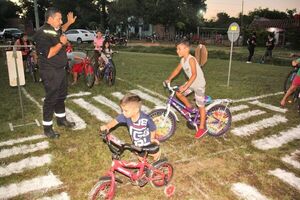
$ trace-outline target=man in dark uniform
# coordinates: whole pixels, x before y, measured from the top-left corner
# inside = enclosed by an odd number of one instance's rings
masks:
[[[52,120],[54,112],[57,119],[58,126],[64,126],[70,128],[75,126],[75,122],[71,122],[66,119],[65,106],[64,102],[67,94],[67,88],[66,69],[68,60],[66,55],[65,46],[67,42],[67,37],[61,33],[67,30],[69,26],[75,22],[76,16],[74,17],[72,12],[68,13],[67,18],[67,22],[62,26],[62,17],[61,12],[56,8],[52,7],[47,9],[45,16],[45,24],[38,30],[34,36],[34,40],[36,43],[36,48],[38,56],[38,63],[40,67],[40,75],[46,92],[43,108],[43,120],[44,134],[50,138],[58,138],[59,134],[55,132],[52,127],[53,123]]]

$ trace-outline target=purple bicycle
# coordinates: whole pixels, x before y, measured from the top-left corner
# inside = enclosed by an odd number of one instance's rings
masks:
[[[174,108],[187,120],[187,124],[188,128],[193,129],[197,129],[200,122],[200,114],[198,109],[194,108],[191,109],[182,104],[175,96],[176,91],[180,88],[177,86],[171,87],[170,83],[164,84],[164,85],[171,93],[167,101],[166,107],[158,107],[149,113],[157,127],[157,138],[161,143],[167,140],[175,133],[176,125],[176,121],[180,121],[179,120],[175,112],[172,108]],[[228,99],[220,99],[212,100],[210,96],[206,96],[205,100],[207,117],[206,118],[206,127],[208,130],[208,134],[212,136],[220,136],[227,132],[231,126],[232,116],[230,111],[228,107],[231,101]]]

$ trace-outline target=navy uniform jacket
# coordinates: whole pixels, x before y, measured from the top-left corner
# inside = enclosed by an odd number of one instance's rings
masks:
[[[36,47],[38,58],[38,63],[40,67],[40,70],[55,69],[65,68],[67,65],[68,61],[65,49],[65,46],[62,47],[58,53],[54,56],[50,58],[47,58],[48,55],[51,47],[52,47],[59,43],[59,39],[62,33],[61,29],[57,31],[51,26],[47,23],[46,23],[34,34],[33,38],[36,43]]]

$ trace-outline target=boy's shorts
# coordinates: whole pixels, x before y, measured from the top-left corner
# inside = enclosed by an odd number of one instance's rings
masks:
[[[83,71],[83,63],[76,63],[78,64],[74,64],[72,68],[72,71],[78,73],[82,73]]]
[[[296,75],[293,80],[292,85],[299,86],[300,86],[300,76]]]
[[[187,96],[193,92],[195,93],[195,97],[196,105],[199,107],[204,107],[205,105],[205,89],[204,87],[200,87],[196,89],[190,88],[189,88],[182,94],[186,96]]]

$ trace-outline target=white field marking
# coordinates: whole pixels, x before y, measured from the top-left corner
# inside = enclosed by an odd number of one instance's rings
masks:
[[[257,110],[252,110],[244,113],[242,113],[235,115],[233,115],[232,120],[234,122],[235,122],[247,119],[252,117],[255,116],[261,115],[266,113],[265,111]]]
[[[89,103],[83,99],[81,98],[77,99],[73,99],[72,101],[78,105],[82,108],[87,110],[90,114],[96,117],[99,121],[108,122],[112,120],[112,117],[111,117],[95,106]]]
[[[0,187],[0,199],[6,199],[14,197],[30,192],[34,191],[54,188],[59,186],[63,184],[62,183],[56,176],[51,173],[53,172],[49,172],[47,176],[41,176],[28,180],[17,183],[15,183],[8,185]]]
[[[44,154],[44,155],[37,157],[30,157],[17,162],[13,162],[6,166],[0,166],[0,177],[3,177],[8,176],[12,174],[21,173],[25,171],[26,170],[28,170],[43,166],[44,165],[51,163],[51,155],[49,154]]]
[[[262,139],[252,141],[252,144],[257,148],[262,150],[266,150],[274,148],[278,148],[285,144],[297,139],[300,139],[300,125],[297,126],[297,127],[289,129],[290,130],[280,132],[279,134],[273,135],[270,136]]]
[[[113,96],[121,100],[124,96],[122,93],[118,92],[114,92],[110,94],[114,95]],[[148,113],[149,113],[151,109],[148,107],[144,105],[142,105],[142,108],[141,108],[143,112]]]
[[[35,140],[47,138],[46,137],[45,135],[32,135],[34,136],[25,137],[17,139],[7,140],[9,141],[0,142],[0,147],[3,146],[8,146],[20,143],[24,143],[23,142]]]
[[[241,102],[251,101],[264,98],[272,96],[275,96],[285,94],[282,92],[278,92],[276,93],[266,94],[264,95],[252,97],[245,98],[241,99],[233,100],[232,103],[236,103]]]
[[[277,169],[271,171],[270,169],[269,174],[270,174],[275,176],[284,182],[290,185],[295,188],[299,191],[300,191],[300,178],[295,176],[295,174],[290,172],[288,172],[282,169],[277,168]]]
[[[71,110],[67,108],[65,108],[66,110],[66,116],[68,120],[76,122],[75,123],[75,127],[71,128],[74,130],[79,130],[84,129],[86,128],[86,124],[83,119],[82,119],[75,113]],[[25,89],[25,88],[22,87],[22,90],[25,96],[39,107],[41,110],[42,112],[42,105],[38,102],[31,96],[29,94]]]
[[[42,109],[42,108],[41,104],[37,101],[28,93],[24,87],[21,87],[21,89],[24,95],[30,100],[38,106],[38,108]]]
[[[267,200],[268,198],[260,193],[256,188],[248,185],[244,183],[234,183],[231,187],[231,191],[233,191],[233,193],[237,195],[239,199],[248,200]]]
[[[49,148],[49,143],[46,141],[38,143],[27,145],[22,145],[20,146],[7,149],[2,149],[0,152],[0,158],[5,158],[16,155],[21,154],[25,154],[35,152],[41,150],[43,150]]]
[[[94,99],[98,102],[109,107],[118,113],[121,113],[121,110],[119,105],[105,97],[101,95],[99,95],[92,98]]]
[[[297,169],[300,169],[300,162],[296,160],[298,159],[295,158],[300,157],[300,150],[297,150],[290,155],[291,156],[287,155],[281,159],[282,161],[286,162],[286,163],[291,165]]]
[[[70,199],[69,195],[65,192],[62,192],[62,193],[54,195],[50,197],[44,197],[37,200],[70,200]]]
[[[75,93],[67,95],[67,98],[76,97],[86,96],[91,95],[91,92],[84,92],[80,91],[77,93]]]
[[[279,107],[264,103],[261,102],[256,100],[257,101],[248,102],[251,104],[258,106],[274,111],[284,113],[288,112],[287,111],[287,109],[284,109]]]
[[[151,96],[139,90],[130,90],[130,92],[131,92],[138,95],[143,99],[148,101],[151,102],[157,106],[165,106],[165,103],[160,100],[157,98]]]
[[[231,113],[239,111],[246,109],[250,108],[249,107],[248,105],[237,105],[239,106],[229,107]]]
[[[157,96],[165,100],[167,100],[167,97],[164,96],[156,92],[150,90],[140,85],[137,85],[137,87],[155,96]],[[123,79],[117,77],[118,80],[125,82],[130,85],[134,86],[136,85],[134,85],[130,82]]]
[[[278,115],[277,115],[272,116],[272,117],[260,120],[260,121],[249,124],[239,127],[233,129],[232,132],[233,134],[241,137],[248,136],[249,136],[260,130],[271,127],[275,126],[281,123],[285,123],[288,121],[284,116]]]
[[[80,130],[85,129],[87,125],[85,121],[81,118],[74,112],[68,108],[67,107],[65,108],[66,112],[66,118],[70,121],[75,122],[75,126],[71,129],[74,130]]]

